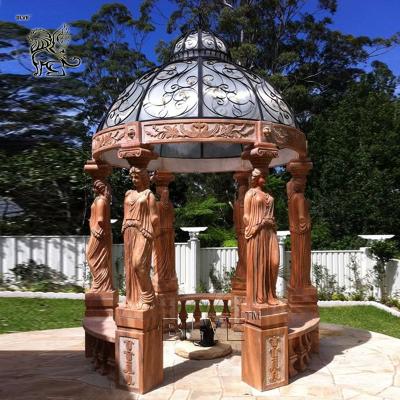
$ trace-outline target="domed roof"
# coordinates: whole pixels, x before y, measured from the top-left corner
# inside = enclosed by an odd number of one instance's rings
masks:
[[[265,80],[231,61],[227,47],[223,40],[209,32],[199,30],[190,32],[177,40],[170,62],[150,71],[129,85],[120,95],[108,112],[100,125],[99,130],[136,121],[147,121],[165,119],[206,119],[211,118],[258,120],[277,123],[295,127],[293,113],[277,91]]]

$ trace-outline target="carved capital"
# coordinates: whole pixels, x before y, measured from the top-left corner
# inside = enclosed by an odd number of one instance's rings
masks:
[[[298,153],[300,157],[305,157],[307,153],[307,144],[305,135],[297,129],[289,126],[271,123],[263,123],[261,130],[261,140],[267,142],[276,144],[280,148],[290,148],[294,150]]]
[[[254,147],[250,147],[245,150],[242,154],[242,159],[251,161],[253,167],[265,171],[267,171],[269,165],[272,159],[278,157],[278,150],[275,144],[269,143],[256,143]]]
[[[248,181],[251,174],[251,171],[239,171],[234,173],[233,177],[240,187],[241,186],[248,186]]]
[[[308,159],[301,159],[299,160],[293,160],[288,163],[286,167],[287,169],[291,174],[294,178],[304,178],[308,175],[311,170],[313,166],[312,162]]]
[[[110,165],[94,160],[88,160],[85,165],[84,167],[84,171],[90,175],[94,179],[104,179],[109,176],[112,172],[112,168]]]
[[[118,152],[118,157],[123,158],[127,160],[131,166],[134,166],[140,168],[146,168],[149,162],[154,159],[158,158],[158,154],[152,151],[153,150],[152,146],[139,146],[133,145],[129,142],[121,143],[121,146]]]
[[[168,187],[169,184],[174,181],[175,177],[171,172],[165,171],[156,171],[152,178],[152,182],[153,182],[158,186],[164,187]]]

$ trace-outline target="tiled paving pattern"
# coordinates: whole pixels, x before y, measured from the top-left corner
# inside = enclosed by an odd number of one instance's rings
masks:
[[[321,351],[319,355],[314,355],[308,370],[294,378],[288,386],[261,393],[241,382],[240,356],[237,351],[227,358],[207,361],[193,361],[184,359],[174,354],[174,341],[165,341],[164,352],[165,379],[163,386],[143,396],[139,399],[170,400],[245,400],[263,398],[274,400],[303,400],[308,399],[339,400],[400,400],[400,340],[375,333],[332,325],[321,324]],[[101,376],[92,370],[90,362],[83,357],[84,336],[82,328],[73,328],[0,335],[0,399],[49,400],[109,400],[135,399],[139,396],[115,389],[111,378]]]

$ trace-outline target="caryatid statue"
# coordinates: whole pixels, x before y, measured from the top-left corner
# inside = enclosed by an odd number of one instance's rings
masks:
[[[247,253],[247,304],[262,304],[277,305],[279,302],[276,296],[276,284],[278,275],[279,263],[279,247],[276,232],[276,227],[274,215],[274,200],[272,196],[263,191],[265,181],[266,170],[255,168],[252,172],[250,180],[252,186],[246,193],[244,201],[244,214],[243,218],[245,226],[245,238],[247,241],[246,249]]]
[[[112,243],[112,238],[110,220],[110,212],[111,192],[110,187],[104,179],[95,179],[93,185],[93,190],[96,196],[91,207],[91,213],[89,222],[90,228],[90,237],[86,251],[87,260],[92,276],[92,283],[90,292],[105,292],[113,290],[112,279],[112,257],[111,253]]]
[[[175,214],[173,205],[169,197],[169,192],[168,185],[174,178],[171,173],[161,172],[157,172],[152,179],[156,184],[156,191],[159,198],[157,205],[160,222],[160,234],[156,239],[154,245],[154,280],[162,286],[162,283],[165,282],[177,279],[175,268],[175,233],[174,226]]]
[[[245,288],[246,276],[246,250],[245,227],[243,219],[244,211],[244,200],[247,189],[248,191],[249,172],[235,172],[234,177],[238,184],[237,193],[237,197],[234,203],[233,212],[233,218],[238,246],[238,259],[234,279],[232,283],[232,287],[241,283],[243,283]]]
[[[126,280],[126,307],[145,311],[154,308],[155,304],[155,295],[150,276],[151,261],[153,241],[159,234],[159,219],[155,196],[149,188],[150,182],[149,176],[147,170],[143,168],[132,167],[129,172],[134,188],[126,192],[124,203],[124,218],[122,226],[122,231],[124,239],[124,256]]]
[[[290,287],[297,288],[307,287],[311,285],[310,271],[311,267],[311,220],[309,212],[309,204],[304,195],[306,184],[306,177],[312,166],[311,162],[306,162],[294,161],[288,164],[287,169],[292,174],[292,178],[287,184],[288,205],[289,215],[289,221],[291,236],[291,264]]]

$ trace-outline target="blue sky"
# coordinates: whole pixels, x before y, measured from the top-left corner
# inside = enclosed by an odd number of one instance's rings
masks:
[[[360,35],[388,37],[400,30],[400,0],[338,0],[338,12],[333,18],[333,28],[349,34]],[[113,1],[90,0],[0,0],[0,20],[15,22],[15,15],[30,15],[30,21],[20,23],[30,28],[40,27],[47,28],[57,28],[63,23],[79,19],[87,19],[100,8],[102,4],[110,3]],[[160,39],[169,40],[177,35],[168,36],[165,32],[166,21],[158,11],[154,16],[156,23],[156,31],[150,34],[147,39],[143,50],[151,60],[156,61],[154,49]],[[396,75],[400,75],[400,47],[398,46],[375,58],[387,63]],[[158,7],[164,14],[169,15],[173,8],[169,0],[158,0]],[[126,5],[137,16],[140,0],[119,0],[119,2]],[[317,0],[308,0],[306,7],[312,9]]]

